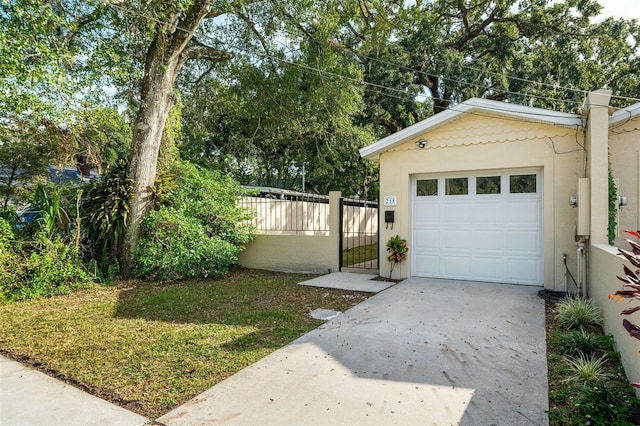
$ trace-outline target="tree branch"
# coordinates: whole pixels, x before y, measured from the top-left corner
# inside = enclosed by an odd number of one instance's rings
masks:
[[[180,58],[180,65],[189,60],[194,59],[206,59],[210,61],[218,62],[231,59],[235,56],[232,53],[216,49],[210,46],[204,44],[195,39],[191,39],[191,45],[185,49]]]
[[[277,74],[277,69],[276,65],[273,60],[267,41],[264,37],[262,33],[256,28],[254,24],[249,18],[243,11],[242,8],[236,8],[235,13],[250,29],[258,39],[261,45],[267,56],[271,69],[274,74]]]
[[[458,41],[451,43],[445,43],[445,47],[454,48],[459,51],[461,51],[465,44],[469,41],[475,38],[483,31],[492,23],[496,21],[496,17],[499,13],[503,12],[503,7],[498,6],[492,10],[490,14],[485,20],[478,24],[467,26],[470,24],[467,22],[464,24],[466,31]],[[463,14],[463,19],[467,20],[466,19],[466,8]]]

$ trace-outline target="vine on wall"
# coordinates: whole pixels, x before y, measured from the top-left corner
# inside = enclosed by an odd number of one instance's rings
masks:
[[[609,168],[608,175],[609,189],[608,196],[608,210],[609,214],[608,229],[608,239],[610,245],[614,245],[615,240],[616,236],[616,232],[617,222],[616,223],[617,211],[616,205],[617,197],[617,189],[613,177],[612,170],[613,169]]]

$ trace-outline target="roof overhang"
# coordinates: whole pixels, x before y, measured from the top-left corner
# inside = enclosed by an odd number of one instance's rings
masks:
[[[636,103],[627,107],[623,109],[618,110],[612,114],[609,120],[609,127],[616,127],[625,123],[640,116],[640,103]]]
[[[419,135],[433,130],[459,118],[467,114],[475,113],[539,123],[548,124],[565,127],[582,127],[583,123],[579,115],[554,111],[498,101],[477,98],[473,98],[464,102],[382,139],[359,150],[361,157],[374,161],[378,160],[380,154]]]

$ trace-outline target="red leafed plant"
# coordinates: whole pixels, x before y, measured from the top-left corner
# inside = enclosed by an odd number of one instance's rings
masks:
[[[624,257],[630,262],[633,267],[638,268],[634,271],[625,265],[623,265],[624,272],[624,276],[617,276],[618,279],[623,282],[623,290],[617,292],[609,295],[609,299],[617,301],[628,299],[640,301],[640,244],[627,239],[626,241],[631,245],[631,252],[622,249],[618,249],[618,254]],[[640,340],[640,327],[625,318],[621,324],[626,329],[630,336]],[[629,315],[640,310],[640,306],[637,305],[621,311],[621,315]],[[631,231],[625,230],[626,233],[640,239],[640,231]],[[640,388],[640,383],[630,383],[634,388]]]

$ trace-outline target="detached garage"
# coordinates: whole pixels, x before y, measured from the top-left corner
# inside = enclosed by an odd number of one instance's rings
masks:
[[[394,267],[393,278],[414,276],[541,286],[551,290],[565,291],[568,283],[565,261],[575,275],[580,255],[578,243],[587,239],[578,233],[578,211],[591,207],[591,242],[605,238],[607,202],[600,197],[571,206],[570,199],[577,195],[579,179],[589,178],[600,187],[607,184],[609,110],[609,92],[599,91],[591,93],[582,115],[565,113],[482,99],[471,99],[361,149],[362,157],[380,163],[380,218],[393,218],[393,223],[380,224],[381,259],[385,259],[385,241],[397,234],[408,241],[409,253],[407,260]],[[383,260],[380,264],[380,275],[389,275],[390,265]]]

